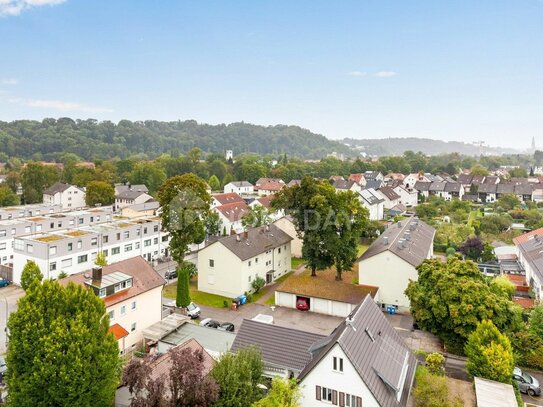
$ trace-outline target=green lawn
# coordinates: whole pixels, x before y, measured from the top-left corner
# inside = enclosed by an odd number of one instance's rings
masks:
[[[301,258],[292,257],[291,260],[291,269],[295,270],[301,265],[305,263],[305,260]]]
[[[197,290],[197,285],[196,280],[192,280],[190,284],[190,297],[192,301],[199,305],[205,305],[218,308],[224,308],[224,301],[226,301],[229,307],[233,299],[227,297],[201,292]],[[167,298],[176,299],[177,283],[175,282],[170,284],[166,285],[163,291],[163,296]]]
[[[360,256],[368,249],[369,245],[358,244],[358,257]]]
[[[275,295],[273,295],[265,301],[265,304],[268,305],[275,305]]]

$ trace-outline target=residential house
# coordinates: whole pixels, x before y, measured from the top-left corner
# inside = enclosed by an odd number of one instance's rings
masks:
[[[198,290],[204,292],[220,295],[232,298],[252,290],[251,283],[258,277],[263,278],[268,285],[291,270],[291,252],[290,243],[292,238],[275,225],[272,224],[256,228],[252,228],[242,233],[220,238],[198,252]]]
[[[282,181],[268,181],[270,182],[265,182],[260,184],[258,187],[258,194],[259,196],[263,196],[272,195],[278,192],[286,186],[284,182]]]
[[[349,191],[357,193],[361,191],[362,187],[354,181],[347,181],[343,179],[339,180],[336,180],[333,184],[334,189],[335,188],[337,192],[344,192]]]
[[[85,197],[85,192],[81,189],[75,186],[65,183],[57,182],[43,191],[43,203],[47,205],[60,205],[64,209],[78,209],[86,206]]]
[[[289,215],[281,217],[273,222],[275,226],[276,226],[284,232],[288,234],[292,238],[291,245],[291,257],[302,258],[302,252],[303,240],[298,235],[295,227],[293,218]]]
[[[515,190],[514,192],[515,185],[511,183],[507,182],[501,182],[497,184],[496,195],[496,199],[500,199],[502,197],[507,194],[514,194]]]
[[[540,228],[524,234],[513,239],[517,252],[518,262],[524,267],[526,275],[526,280],[533,291],[537,301],[542,301],[543,273],[543,228]]]
[[[335,183],[337,181],[345,181],[344,177],[339,175],[333,175],[329,177],[329,181],[332,183]]]
[[[354,174],[350,174],[349,178],[348,176],[348,181],[353,181],[355,182],[362,187],[365,187],[366,183],[366,178],[365,180],[364,174],[358,173]]]
[[[365,184],[364,189],[374,189],[376,190],[380,188],[385,186],[385,182],[383,180],[379,179],[367,179]]]
[[[41,204],[17,205],[19,206],[4,207],[0,208],[0,220],[9,220],[28,217],[62,212],[63,210],[62,206],[59,204],[48,205],[50,204],[39,203]]]
[[[405,178],[405,175],[401,173],[397,173],[391,172],[384,177],[384,181],[392,181],[396,183],[397,184],[395,185],[402,184]]]
[[[219,206],[224,205],[236,203],[245,203],[245,200],[238,194],[234,192],[229,192],[227,193],[221,193],[213,194],[212,197],[211,208],[215,208]]]
[[[457,182],[459,182],[463,186],[466,191],[470,190],[472,184],[473,176],[471,173],[460,173],[457,178]]]
[[[520,200],[524,202],[531,201],[533,200],[533,189],[531,184],[524,183],[522,184],[516,184],[514,187],[514,192]]]
[[[389,226],[359,259],[359,284],[379,287],[379,299],[382,307],[392,306],[402,311],[409,311],[410,301],[405,294],[409,281],[416,281],[419,277],[416,269],[424,260],[433,257],[433,241],[435,233],[435,229],[415,217]]]
[[[490,203],[496,201],[497,184],[489,183],[484,183],[478,186],[478,198],[480,202],[486,203]]]
[[[365,181],[374,180],[384,181],[384,177],[382,173],[378,171],[367,171],[365,172],[364,173],[364,178],[367,180]]]
[[[409,189],[401,184],[397,186],[392,189],[400,196],[399,203],[407,207],[408,208],[417,206],[418,202],[418,192],[414,189]]]
[[[485,177],[484,175],[473,175],[471,182],[471,186],[472,185],[478,186],[484,183]]]
[[[253,209],[258,206],[265,208],[267,214],[271,222],[273,222],[280,218],[284,217],[285,213],[283,209],[275,210],[272,206],[272,202],[275,197],[274,195],[269,195],[254,199],[249,205]]]
[[[150,195],[148,193],[147,187],[138,185],[130,186],[132,185],[120,185],[115,187],[116,191],[115,200],[115,206],[114,204],[115,211],[121,211],[124,207],[141,204],[147,202],[151,202],[155,199]]]
[[[359,199],[362,205],[369,210],[369,220],[382,220],[384,216],[384,200],[378,192],[375,189],[371,188],[369,189],[365,189],[359,192]]]
[[[169,247],[169,235],[161,230],[161,223],[159,218],[152,217],[127,220],[120,220],[71,229],[18,237],[14,238],[13,275],[13,282],[19,285],[22,271],[27,261],[32,260],[39,266],[45,278],[57,278],[62,271],[69,275],[88,270],[93,266],[98,252],[103,252],[110,263],[128,259],[138,255],[144,257],[147,261],[151,261],[161,256],[167,255]]]
[[[374,406],[388,407],[407,406],[411,403],[410,396],[417,364],[416,358],[371,298],[368,295],[355,311],[346,319],[326,338],[315,342],[310,348],[312,358],[298,377],[302,394],[300,407],[314,407],[332,405],[351,407]]]
[[[419,199],[419,203],[421,197],[428,198],[430,194],[429,190],[432,183],[430,182],[429,182],[420,181],[416,182],[413,188],[418,192]]]
[[[446,200],[456,199],[460,199],[461,200],[464,194],[464,190],[463,185],[457,182],[446,182],[444,192],[444,196]]]
[[[381,195],[381,196],[384,201],[383,203],[384,209],[390,209],[400,203],[400,195],[399,195],[395,192],[393,188],[389,187],[383,187],[379,189],[378,188],[377,193]]]
[[[138,256],[102,267],[94,267],[91,272],[81,272],[59,280],[60,284],[67,286],[70,282],[90,288],[96,295],[104,301],[109,318],[110,326],[110,331],[114,333],[119,345],[119,349],[121,354],[131,351],[142,344],[143,340],[142,330],[162,319],[162,290],[166,282],[142,257]]]
[[[270,183],[274,183],[285,184],[283,180],[278,178],[270,178],[262,177],[257,180],[254,187],[255,191],[257,191],[265,184]]]
[[[445,190],[446,182],[442,181],[434,181],[432,182],[431,182],[429,187],[428,192],[430,196],[437,196],[443,198],[449,197],[449,194],[445,192]]]
[[[301,180],[297,179],[294,179],[290,181],[289,182],[286,186],[290,188],[291,187],[295,186],[296,185],[301,185]]]
[[[294,329],[272,324],[268,324],[261,322],[248,319],[244,319],[238,331],[231,348],[231,352],[236,352],[250,346],[254,346],[260,351],[264,367],[263,375],[270,378],[278,377],[289,378],[296,378],[311,360],[312,356],[310,349],[315,343],[326,339],[325,336],[300,330]]]
[[[160,206],[159,202],[153,199],[142,203],[123,207],[121,210],[121,216],[127,218],[135,218],[145,216],[152,216],[156,215],[158,210],[159,210]]]
[[[412,173],[408,175],[403,179],[403,185],[408,189],[412,189],[414,188],[416,183],[419,182],[430,182],[430,180],[423,174],[425,173]]]
[[[246,181],[235,181],[229,183],[224,186],[224,192],[227,193],[235,193],[239,195],[245,195],[254,193],[254,187],[250,182]]]
[[[543,202],[543,183],[535,183],[537,184],[533,184],[533,193],[532,197],[533,201],[539,203],[539,202]]]
[[[243,201],[241,202],[237,202],[226,204],[213,208],[212,210],[217,212],[219,215],[221,226],[221,231],[225,234],[237,233],[241,232],[244,228],[242,222],[242,217],[250,213],[250,209],[248,205]]]

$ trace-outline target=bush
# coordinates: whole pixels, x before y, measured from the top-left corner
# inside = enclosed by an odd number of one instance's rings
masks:
[[[253,293],[257,293],[265,286],[266,282],[263,277],[258,276],[252,281],[251,286],[255,292]]]
[[[425,366],[418,366],[415,377],[415,387],[413,391],[413,395],[415,399],[415,406],[420,407],[459,407],[463,405],[460,400],[449,400],[448,389],[445,376],[432,375]]]
[[[426,368],[427,368],[429,373],[435,375],[439,376],[444,375],[444,366],[445,360],[444,356],[439,353],[435,352],[426,356],[425,363]]]
[[[448,247],[445,252],[446,252],[447,257],[450,256],[454,255],[456,253],[456,249],[452,247]]]

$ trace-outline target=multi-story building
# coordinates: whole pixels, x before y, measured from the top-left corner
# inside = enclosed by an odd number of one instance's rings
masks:
[[[48,233],[61,230],[72,229],[99,224],[112,221],[112,207],[101,207],[85,210],[53,213],[51,214],[37,215],[30,217],[7,220],[0,220],[0,264],[6,265],[13,262],[13,251],[14,239],[18,237]]]
[[[85,191],[73,185],[61,182],[57,182],[43,191],[43,203],[51,205],[59,205],[65,210],[81,208],[86,206],[85,197]]]
[[[8,207],[0,208],[0,220],[9,220],[27,217],[49,214],[61,212],[63,208],[58,204],[30,204],[28,205],[23,205]]]
[[[143,330],[162,320],[162,289],[166,282],[142,257],[138,256],[102,267],[94,267],[92,271],[78,273],[60,280],[60,284],[67,285],[71,282],[89,287],[99,297],[104,301],[109,318],[110,328],[118,341],[120,353],[123,354],[134,349],[143,344]]]
[[[14,239],[13,282],[19,285],[22,270],[27,261],[32,260],[39,266],[45,278],[57,278],[62,271],[69,275],[87,270],[93,267],[97,254],[102,251],[110,264],[136,256],[142,256],[145,260],[150,261],[162,255],[167,255],[169,242],[169,235],[161,230],[160,218],[153,217],[128,220],[116,220],[109,223],[50,233],[43,233]]]

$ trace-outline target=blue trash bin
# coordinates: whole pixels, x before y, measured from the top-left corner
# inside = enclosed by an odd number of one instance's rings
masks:
[[[395,315],[396,311],[396,310],[395,306],[387,306],[387,311],[389,315]]]
[[[246,304],[247,302],[247,296],[245,295],[241,295],[237,297],[239,301],[239,304],[242,305]]]

